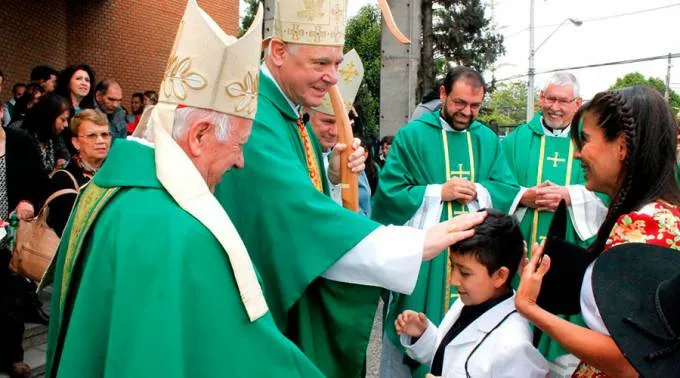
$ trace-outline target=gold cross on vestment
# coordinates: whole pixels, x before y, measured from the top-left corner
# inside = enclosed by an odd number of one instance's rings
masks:
[[[467,212],[469,211],[463,210],[459,211],[455,211],[453,212],[454,216],[465,214],[469,213]]]
[[[555,153],[554,157],[548,157],[546,160],[553,162],[553,166],[555,169],[558,165],[558,163],[566,162],[566,160],[561,158],[559,158],[559,152],[555,152],[554,155]]]
[[[339,72],[345,82],[349,82],[353,80],[358,74],[355,64],[351,61],[346,67],[339,70]]]
[[[458,171],[451,171],[450,174],[452,177],[465,178],[465,176],[470,176],[470,171],[463,171],[463,164],[458,164]]]

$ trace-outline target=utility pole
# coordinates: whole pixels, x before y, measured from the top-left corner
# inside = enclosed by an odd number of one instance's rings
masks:
[[[671,67],[672,69],[671,60],[671,53],[668,54],[667,73],[666,77],[665,88],[664,97],[667,102],[669,102],[670,95],[671,75]]]
[[[534,46],[534,6],[535,0],[530,0],[530,17],[529,34],[530,38],[529,45],[529,60],[528,77],[527,96],[526,113],[528,122],[533,118],[534,114],[534,57],[535,53]]]

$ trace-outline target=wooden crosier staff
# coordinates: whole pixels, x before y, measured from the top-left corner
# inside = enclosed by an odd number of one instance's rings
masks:
[[[341,153],[340,183],[342,190],[342,195],[343,207],[353,211],[359,211],[358,194],[358,174],[351,171],[348,167],[349,157],[352,152],[353,133],[347,110],[346,110],[338,87],[335,84],[329,91],[331,102],[336,119],[336,123],[338,130],[339,142],[346,145],[347,149]],[[410,40],[401,32],[395,22],[387,1],[388,0],[379,0],[379,4],[385,24],[392,35],[402,44],[409,44]],[[367,162],[368,165],[373,162]]]

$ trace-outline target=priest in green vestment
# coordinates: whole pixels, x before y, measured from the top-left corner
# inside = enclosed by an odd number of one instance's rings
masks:
[[[495,133],[475,120],[479,112],[485,92],[484,81],[480,74],[466,67],[457,67],[449,70],[440,90],[441,101],[444,105],[440,111],[427,113],[399,130],[390,148],[389,156],[381,173],[376,193],[373,199],[372,218],[383,224],[409,225],[422,228],[465,212],[473,212],[483,208],[495,208],[507,212],[519,188],[506,163],[499,140]],[[439,323],[456,296],[455,288],[448,284],[451,268],[446,252],[430,262],[423,263],[416,287],[411,295],[393,295],[385,322],[381,377],[402,377],[420,366],[413,361],[406,360],[411,369],[402,363],[404,354],[393,326],[396,315],[407,309],[425,313],[435,324]],[[427,368],[421,367],[414,374],[421,377]]]
[[[584,173],[580,161],[573,157],[574,145],[570,137],[570,127],[573,116],[582,103],[576,78],[571,73],[556,73],[549,78],[540,94],[540,105],[543,111],[536,115],[529,123],[519,126],[501,142],[511,170],[521,187],[520,191],[514,199],[511,211],[521,223],[520,227],[528,245],[532,246],[545,238],[557,206],[562,198],[566,201],[569,212],[566,240],[585,248],[596,234],[607,212],[607,208],[603,201],[604,195],[599,195],[586,189]],[[558,344],[543,334],[538,345],[539,349],[551,363],[551,368],[556,375],[563,376],[569,375],[576,366],[575,359]],[[584,325],[580,315],[564,316],[576,324]]]
[[[269,41],[259,81],[258,107],[250,140],[244,147],[245,168],[226,175],[215,193],[232,219],[262,277],[265,295],[276,323],[328,377],[360,377],[365,360],[366,350],[381,288],[409,294],[415,285],[421,261],[431,259],[454,240],[469,236],[471,232],[458,232],[481,221],[484,215],[460,217],[448,224],[443,222],[425,231],[404,227],[385,227],[357,213],[342,208],[329,197],[319,144],[310,126],[302,121],[300,108],[320,105],[329,88],[338,82],[338,66],[343,57],[345,0],[331,0],[318,3],[312,8],[306,0],[277,1],[272,36]],[[355,169],[363,169],[363,149],[356,149],[349,160]],[[336,146],[333,155],[341,148]]]
[[[168,69],[165,74],[159,104],[146,111],[139,129],[153,144],[139,139],[117,141],[102,168],[81,192],[67,226],[54,263],[42,283],[54,283],[48,341],[46,377],[187,377],[323,377],[321,373],[307,357],[278,330],[268,309],[258,277],[243,243],[226,213],[211,193],[227,169],[243,167],[242,146],[251,131],[255,97],[243,107],[239,98],[232,98],[219,89],[224,84],[241,84],[244,77],[257,78],[263,7],[258,10],[252,29],[240,40],[226,35],[209,16],[190,0],[182,20]]]

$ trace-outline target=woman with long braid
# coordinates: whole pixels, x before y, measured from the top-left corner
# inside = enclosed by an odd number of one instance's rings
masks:
[[[595,256],[617,245],[625,243],[645,243],[680,249],[680,189],[675,182],[676,148],[676,126],[671,110],[660,94],[653,89],[636,86],[624,89],[599,93],[578,111],[573,120],[582,127],[572,128],[572,137],[577,147],[576,157],[582,161],[589,190],[603,192],[612,198],[606,218],[589,250]],[[543,278],[550,268],[550,257],[543,254],[543,245],[536,246],[531,260],[523,272],[516,298],[516,308],[523,315],[582,361],[572,377],[637,377],[638,374],[615,343],[603,321],[594,298],[592,283],[592,263],[586,271],[581,291],[581,310],[588,329],[568,322],[542,309],[536,302]]]

